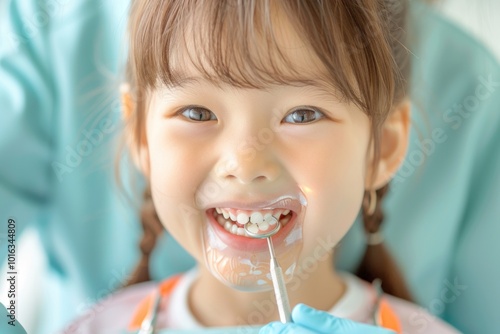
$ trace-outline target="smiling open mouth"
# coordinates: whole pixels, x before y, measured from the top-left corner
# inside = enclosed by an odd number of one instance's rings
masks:
[[[206,221],[202,226],[203,242],[206,262],[212,273],[224,283],[239,290],[246,291],[266,291],[272,287],[269,270],[270,264],[270,257],[267,238],[271,237],[276,257],[280,259],[280,264],[284,269],[284,275],[289,278],[293,273],[302,245],[302,229],[305,213],[305,206],[301,206],[300,202],[293,199],[284,198],[271,202],[237,203],[228,202],[224,203],[215,203],[205,209]],[[256,237],[256,235],[266,235],[267,231],[275,232],[266,237]]]
[[[264,232],[274,229],[277,223],[281,224],[281,228],[285,227],[292,218],[294,212],[287,209],[262,210],[256,211],[237,210],[229,208],[213,208],[208,211],[214,218],[217,223],[227,232],[238,236],[249,237],[244,229],[244,225],[249,222],[253,223],[249,227],[253,233]]]

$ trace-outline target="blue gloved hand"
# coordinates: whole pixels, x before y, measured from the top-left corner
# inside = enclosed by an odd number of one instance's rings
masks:
[[[328,334],[332,333],[339,334],[396,334],[392,331],[384,328],[358,323],[350,320],[335,317],[325,312],[317,310],[303,304],[297,304],[292,311],[292,317],[293,323],[283,324],[279,322],[273,322],[265,326],[260,330],[259,334],[282,334],[286,333],[309,334]]]

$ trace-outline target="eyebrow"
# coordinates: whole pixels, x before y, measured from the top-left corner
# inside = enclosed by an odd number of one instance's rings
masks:
[[[323,80],[319,80],[309,79],[301,79],[287,80],[286,83],[276,83],[277,86],[307,87],[313,87],[325,94],[337,96],[339,92],[337,88],[334,84],[328,83]],[[184,89],[190,86],[198,84],[205,82],[214,83],[202,77],[194,76],[186,76],[180,75],[178,80],[173,84],[167,85],[167,88],[177,88]]]

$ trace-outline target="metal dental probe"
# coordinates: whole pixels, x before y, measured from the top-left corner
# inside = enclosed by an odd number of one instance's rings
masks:
[[[270,255],[270,271],[274,289],[277,304],[281,322],[284,323],[291,322],[291,313],[290,306],[282,270],[275,255],[273,244],[271,238],[274,235],[279,231],[281,227],[280,223],[276,221],[276,227],[274,230],[264,233],[254,232],[250,231],[249,226],[254,223],[249,222],[244,225],[244,228],[246,232],[250,237],[260,239],[266,238],[268,244]],[[274,217],[272,217],[276,220],[278,220]]]
[[[158,291],[155,291],[153,297],[153,302],[150,307],[146,316],[141,324],[141,328],[137,334],[154,334],[155,332],[155,328],[160,301],[161,297]]]

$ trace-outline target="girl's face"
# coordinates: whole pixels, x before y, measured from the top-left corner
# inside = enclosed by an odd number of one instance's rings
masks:
[[[239,276],[250,274],[238,269],[234,259],[265,252],[268,259],[265,242],[250,247],[253,240],[245,236],[239,236],[241,225],[232,223],[226,231],[222,217],[221,226],[217,226],[216,209],[223,208],[219,215],[231,213],[239,220],[238,213],[247,213],[243,220],[256,211],[261,211],[263,218],[268,212],[276,217],[277,210],[248,210],[257,202],[268,201],[282,196],[304,194],[308,209],[292,213],[288,221],[298,228],[281,229],[281,238],[276,239],[277,256],[284,270],[290,269],[298,258],[299,264],[305,259],[318,259],[319,254],[329,252],[350,227],[359,210],[371,161],[367,158],[370,129],[369,119],[360,109],[349,103],[340,100],[333,90],[314,80],[322,75],[317,61],[309,55],[299,40],[283,38],[291,42],[294,73],[305,73],[304,80],[283,85],[269,85],[262,89],[237,88],[226,84],[214,85],[188,64],[182,65],[184,80],[180,86],[161,86],[150,93],[146,121],[146,142],[142,149],[141,167],[150,180],[153,198],[159,218],[172,236],[201,263],[208,257],[208,266],[235,286],[249,284],[230,276],[237,271]],[[214,247],[209,242],[210,230],[216,231],[223,241]],[[286,233],[295,235],[296,244],[286,247],[279,244],[294,239]],[[269,278],[264,272],[257,280]],[[261,272],[257,265],[253,272]]]
[[[319,246],[323,254],[336,244],[349,228],[358,213],[364,192],[370,127],[368,117],[360,110],[352,105],[339,102],[335,95],[318,86],[308,85],[278,85],[262,89],[244,89],[227,86],[217,87],[193,73],[192,79],[181,87],[157,89],[151,94],[146,125],[148,158],[145,163],[152,187],[152,194],[158,215],[165,228],[201,263],[208,250],[202,236],[216,207],[221,207],[238,214],[239,207],[217,204],[226,201],[234,201],[245,205],[299,192],[303,193],[308,203],[303,220],[295,223],[303,228],[303,245],[294,249],[301,259],[317,256]],[[238,243],[251,242],[247,237],[239,237]],[[285,269],[293,260],[281,259]],[[220,230],[233,239],[234,232]],[[286,254],[278,254],[279,259]],[[227,247],[235,246],[228,242]]]

